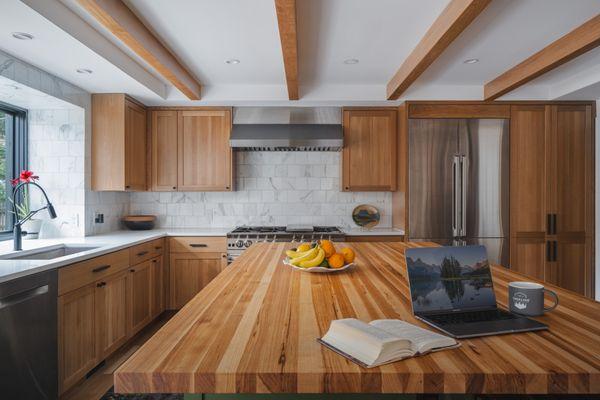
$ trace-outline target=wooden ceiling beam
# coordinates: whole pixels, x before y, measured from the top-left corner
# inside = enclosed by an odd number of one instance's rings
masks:
[[[161,75],[170,82],[191,100],[200,100],[201,85],[177,59],[125,4],[122,0],[77,0],[80,5],[98,22],[125,44],[135,53],[150,65]]]
[[[275,0],[275,4],[277,17],[285,71],[288,94],[289,100],[299,100],[298,75],[297,27],[296,10],[296,0]]]
[[[387,100],[397,100],[401,95],[443,52],[486,7],[492,0],[452,0],[442,12],[392,78],[387,85]]]
[[[493,100],[511,91],[561,65],[600,45],[600,13],[594,17],[555,41],[536,53],[491,81],[485,84],[484,89],[484,96],[485,100]]]

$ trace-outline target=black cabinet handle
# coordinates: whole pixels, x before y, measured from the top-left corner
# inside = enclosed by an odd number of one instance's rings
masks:
[[[133,269],[130,269],[131,274],[132,273],[136,271],[136,270],[132,268]]]
[[[106,282],[100,282],[96,284],[98,285],[97,286],[98,288],[103,287],[106,285]]]
[[[93,274],[94,273],[100,272],[109,268],[110,268],[110,265],[104,265],[97,267],[93,269],[92,270]]]
[[[142,251],[138,253],[137,252],[137,256],[142,256],[148,254],[148,251]]]
[[[151,261],[154,263],[157,263],[157,260],[155,259]]]
[[[128,189],[130,188],[130,185],[126,185],[125,188]]]
[[[547,234],[552,234],[552,214],[547,213]]]
[[[228,186],[226,186],[226,189],[230,189],[230,187]]]
[[[557,251],[558,253],[557,246],[557,241],[553,241],[553,255],[552,261],[556,262],[557,260]]]
[[[552,254],[551,243],[552,242],[548,241],[546,243],[546,260],[549,262],[553,261],[552,260]]]
[[[208,245],[203,243],[194,243],[190,244],[190,247],[199,248],[203,248],[208,247]]]
[[[157,246],[153,248],[156,250],[161,250],[162,248],[163,247]]]
[[[552,225],[551,223],[552,230],[552,234],[555,235],[557,234],[557,214],[552,214]]]
[[[175,190],[176,188],[176,186],[174,186],[171,188]]]

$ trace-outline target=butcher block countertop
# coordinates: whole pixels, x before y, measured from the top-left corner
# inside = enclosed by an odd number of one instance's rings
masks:
[[[317,343],[334,319],[353,317],[366,321],[383,318],[399,318],[421,326],[426,326],[413,318],[403,252],[406,247],[434,246],[426,243],[348,243],[357,253],[356,266],[346,271],[328,274],[308,273],[283,265],[284,251],[290,243],[256,243],[207,286],[114,373],[116,393],[376,393],[587,394],[600,392],[600,304],[569,291],[550,286],[561,297],[557,310],[537,319],[551,326],[549,331],[513,334],[463,340],[460,348],[447,350],[370,369],[360,367]],[[528,278],[500,267],[492,267],[498,302],[506,308],[508,282]]]

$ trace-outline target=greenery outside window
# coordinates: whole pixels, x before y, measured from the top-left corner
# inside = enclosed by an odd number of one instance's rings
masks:
[[[27,168],[27,147],[28,143],[27,116],[27,111],[11,105],[0,102],[0,240],[10,239],[13,228],[14,220],[14,216],[12,212],[12,204],[10,200],[12,197],[12,187],[11,180],[19,175],[20,171]]]

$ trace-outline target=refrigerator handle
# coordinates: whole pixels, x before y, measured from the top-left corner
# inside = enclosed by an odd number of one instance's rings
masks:
[[[460,193],[461,202],[460,204],[461,214],[460,237],[467,237],[466,227],[467,223],[466,219],[467,211],[467,196],[468,170],[468,160],[465,155],[460,155],[460,164],[461,180]]]
[[[458,219],[459,214],[458,210],[459,200],[459,158],[458,154],[453,156],[452,173],[453,178],[452,194],[452,234],[455,238],[459,236]]]

